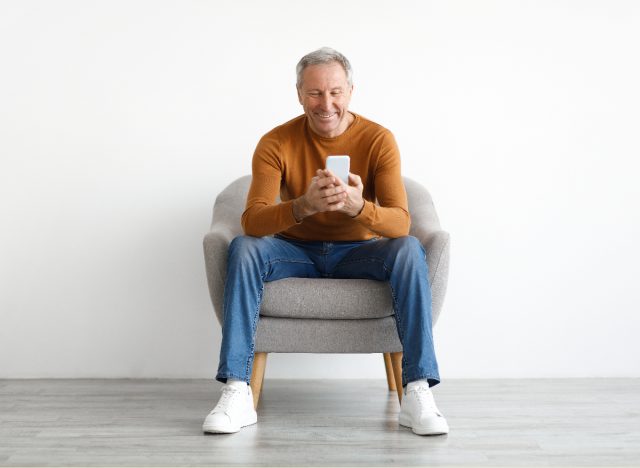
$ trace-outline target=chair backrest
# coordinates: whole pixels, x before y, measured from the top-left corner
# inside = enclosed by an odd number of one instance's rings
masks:
[[[226,187],[217,197],[214,206],[213,218],[217,221],[221,221],[231,228],[232,232],[236,235],[242,234],[240,219],[245,207],[247,195],[251,181],[251,176],[247,175],[237,179]],[[403,177],[408,199],[408,206],[412,221],[410,234],[414,234],[415,226],[427,226],[429,231],[440,229],[440,223],[430,194],[426,188],[418,182],[407,177]]]
[[[212,222],[221,222],[228,226],[235,236],[242,234],[241,221],[241,216],[245,208],[246,200],[251,181],[251,175],[246,175],[237,179],[228,185],[216,198],[214,205]]]

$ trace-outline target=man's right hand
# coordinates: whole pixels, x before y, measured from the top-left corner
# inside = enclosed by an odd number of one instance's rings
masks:
[[[299,222],[306,217],[320,212],[341,210],[344,206],[347,194],[344,187],[336,183],[336,176],[329,171],[319,169],[316,176],[312,178],[311,182],[305,194],[295,200],[293,204],[293,213],[295,218]]]

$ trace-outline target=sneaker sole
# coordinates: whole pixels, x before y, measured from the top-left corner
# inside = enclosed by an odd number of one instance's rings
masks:
[[[256,413],[243,422],[240,426],[231,427],[227,426],[203,425],[203,432],[208,433],[235,433],[239,432],[241,428],[252,425],[257,423],[257,413]]]
[[[400,415],[399,420],[399,425],[410,428],[415,434],[420,435],[445,435],[449,433],[449,429],[448,424],[444,421],[440,421],[436,423],[432,424],[428,426],[414,426],[410,420],[402,415]]]

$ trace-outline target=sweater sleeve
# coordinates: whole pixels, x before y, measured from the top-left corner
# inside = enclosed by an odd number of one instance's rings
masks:
[[[384,237],[395,238],[409,235],[410,219],[406,192],[401,174],[401,164],[399,150],[396,142],[391,132],[387,131],[381,140],[378,151],[377,163],[375,168],[374,179],[375,194],[378,204],[365,200],[363,209],[354,219],[375,233]]]
[[[254,153],[252,164],[252,179],[247,198],[246,206],[241,219],[242,227],[246,235],[261,237],[283,231],[298,223],[293,215],[293,200],[277,203],[275,198],[279,195],[283,174],[283,165],[279,149],[279,141],[272,131],[263,137],[259,142]]]

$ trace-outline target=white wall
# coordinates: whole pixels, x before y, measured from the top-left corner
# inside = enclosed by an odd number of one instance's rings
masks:
[[[442,377],[640,376],[640,322],[636,286],[640,273],[640,223],[638,171],[640,6],[635,1],[499,1],[405,2],[356,1],[296,2],[130,1],[109,2],[9,0],[0,5],[0,377],[214,377],[221,335],[208,298],[201,245],[216,194],[232,179],[248,172],[253,148],[260,135],[301,112],[294,91],[294,65],[303,54],[326,44],[345,52],[355,68],[356,91],[351,108],[393,130],[400,144],[404,173],[428,185],[453,243],[450,286],[436,334]],[[384,377],[381,356],[272,355],[267,368],[268,377]]]

